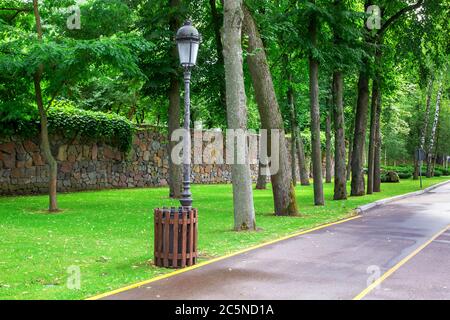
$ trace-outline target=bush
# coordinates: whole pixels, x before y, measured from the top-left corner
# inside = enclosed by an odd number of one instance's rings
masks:
[[[411,178],[413,174],[409,172],[398,172],[398,175],[400,179],[407,179]]]
[[[439,177],[443,175],[443,172],[441,170],[435,169],[434,171],[434,175],[435,177]]]
[[[135,127],[130,121],[123,117],[115,114],[110,114],[79,109],[75,108],[72,104],[64,101],[57,103],[49,109],[49,130],[54,133],[59,133],[66,137],[72,137],[79,136],[85,139],[104,142],[116,147],[125,153],[130,150],[132,143],[132,139]]]
[[[97,141],[106,143],[117,148],[123,152],[127,152],[131,149],[133,134],[135,130],[134,124],[125,118],[117,115],[91,111],[76,108],[74,105],[67,101],[57,101],[48,109],[48,117],[49,133],[54,134],[58,134],[66,138],[72,139],[78,137],[91,141]],[[26,119],[15,119],[14,121],[2,122],[2,129],[0,135],[16,135],[23,138],[27,138],[38,135],[40,131],[40,126],[38,112]]]

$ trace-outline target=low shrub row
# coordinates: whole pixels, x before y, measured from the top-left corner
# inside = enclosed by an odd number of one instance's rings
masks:
[[[412,177],[414,173],[414,167],[410,165],[401,165],[397,166],[382,166],[382,169],[384,172],[393,171],[397,173],[400,179],[408,179]],[[446,169],[440,166],[436,166],[434,170],[434,176],[438,177],[443,176],[449,176],[450,174],[450,169]],[[426,175],[426,168],[424,165],[422,168],[422,176]]]
[[[71,139],[79,137],[85,140],[103,142],[116,147],[123,152],[129,151],[132,145],[132,140],[135,129],[135,125],[127,119],[119,115],[79,109],[69,102],[65,101],[58,101],[48,109],[48,121],[49,133],[54,134],[58,134],[66,138]],[[5,135],[15,135],[27,138],[39,134],[39,119],[37,111],[27,119],[23,119],[1,123],[2,127],[0,134]]]

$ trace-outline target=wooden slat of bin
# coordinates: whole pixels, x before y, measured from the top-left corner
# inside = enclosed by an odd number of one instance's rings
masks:
[[[155,264],[158,265],[159,263],[157,256],[158,251],[158,247],[159,243],[158,244],[159,236],[158,232],[159,228],[158,216],[159,214],[159,210],[158,208],[154,210],[154,248]]]
[[[197,224],[198,218],[198,213],[197,209],[193,209],[195,210],[194,223],[195,224],[194,229],[194,248],[193,255],[194,253],[195,263],[197,258],[197,253],[198,229],[198,222]]]
[[[187,228],[187,224],[186,211],[183,207],[182,212],[182,249],[181,262],[181,266],[183,269],[186,265],[186,248]]]
[[[189,253],[190,251],[189,264],[187,265],[192,266],[193,264],[193,253],[194,229],[194,223],[193,221],[194,217],[193,210],[191,210],[189,216],[190,220],[189,225]]]
[[[168,267],[169,265],[168,261],[169,249],[170,249],[169,245],[170,241],[169,235],[170,222],[169,224],[170,216],[170,210],[166,210],[165,215],[165,223],[166,221],[164,228],[164,258],[163,263],[164,267]]]
[[[161,253],[162,253],[163,249],[163,241],[164,239],[162,238],[163,234],[162,215],[163,213],[161,209],[159,210],[158,219],[158,232],[159,236],[158,245],[158,252]],[[160,255],[159,264],[161,267],[163,263],[162,258]]]
[[[173,241],[173,247],[172,262],[172,266],[175,268],[179,267],[178,266],[178,261],[177,257],[178,251],[178,229],[179,219],[177,218],[178,219],[174,219],[173,228],[174,236]],[[171,209],[174,211],[175,218],[178,214],[178,210],[177,210],[174,208]]]

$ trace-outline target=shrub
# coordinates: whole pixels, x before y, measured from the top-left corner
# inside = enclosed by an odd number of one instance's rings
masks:
[[[78,137],[91,141],[97,141],[106,143],[117,148],[123,152],[127,152],[131,149],[133,134],[136,128],[133,123],[121,116],[99,112],[90,111],[76,108],[73,104],[68,101],[59,101],[54,103],[48,111],[48,119],[49,133],[54,134],[59,134],[66,138],[72,139]],[[23,138],[27,138],[38,135],[40,131],[39,126],[40,126],[39,117],[37,112],[28,118],[16,119],[14,121],[2,122],[2,130],[0,130],[0,136],[15,135]]]
[[[434,171],[434,175],[435,177],[439,177],[443,175],[443,172],[441,170],[435,169]]]
[[[72,137],[79,136],[85,139],[104,142],[117,147],[120,151],[126,152],[130,150],[132,143],[132,139],[135,128],[133,124],[125,118],[117,115],[78,109],[66,101],[62,101],[54,105],[49,111],[49,130],[53,133],[59,133],[66,137]]]
[[[398,175],[400,179],[408,179],[412,177],[412,173],[408,172],[398,172]]]

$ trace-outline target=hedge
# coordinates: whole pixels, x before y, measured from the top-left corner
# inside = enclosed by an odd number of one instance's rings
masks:
[[[135,125],[124,117],[114,114],[85,110],[77,108],[67,101],[58,101],[48,109],[48,121],[49,133],[54,134],[59,134],[66,138],[72,138],[79,137],[91,141],[103,142],[116,147],[123,152],[127,152],[131,149],[133,134],[136,129]],[[2,128],[0,135],[17,135],[26,138],[39,134],[39,118],[37,114],[32,119],[22,119],[6,123],[2,123]]]

